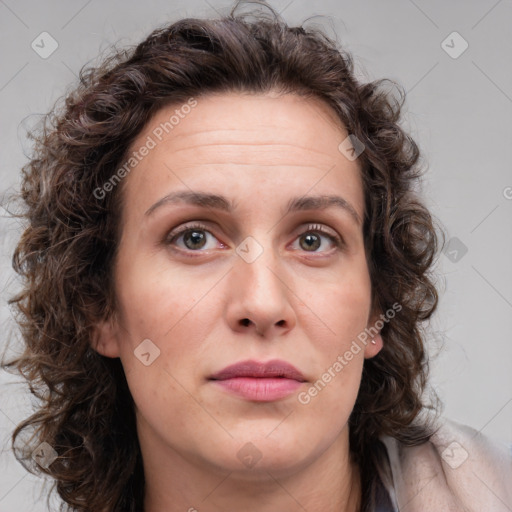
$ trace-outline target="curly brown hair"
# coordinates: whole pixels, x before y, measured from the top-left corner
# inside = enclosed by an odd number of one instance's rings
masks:
[[[400,86],[386,79],[363,83],[356,79],[351,55],[317,28],[289,27],[270,7],[268,12],[237,13],[238,3],[229,15],[216,19],[183,19],[153,31],[143,42],[129,49],[116,50],[97,67],[83,67],[77,86],[55,105],[33,137],[35,143],[32,158],[22,169],[21,199],[26,226],[13,255],[13,267],[22,279],[22,289],[10,302],[15,307],[24,342],[24,353],[2,366],[21,373],[39,402],[36,411],[16,427],[11,439],[16,456],[29,471],[50,474],[64,507],[76,511],[143,511],[144,477],[133,404],[120,361],[102,356],[90,346],[93,324],[114,314],[116,306],[112,271],[119,240],[122,187],[117,187],[100,199],[94,192],[114,174],[134,140],[152,116],[165,105],[214,92],[242,91],[259,94],[272,90],[319,98],[332,108],[348,131],[365,144],[365,151],[359,156],[365,193],[364,241],[372,285],[373,310],[385,311],[398,302],[403,310],[382,328],[384,347],[376,357],[365,360],[360,390],[350,420],[350,448],[361,469],[364,510],[372,508],[376,477],[384,447],[378,438],[386,434],[408,444],[420,444],[434,432],[423,416],[428,365],[422,322],[431,316],[439,301],[431,271],[439,243],[433,218],[414,191],[420,177],[418,144],[399,126],[405,95]],[[59,456],[47,469],[36,466],[30,456],[40,441],[47,441]],[[18,444],[22,431],[34,434],[29,441]],[[390,95],[389,83],[398,94]]]

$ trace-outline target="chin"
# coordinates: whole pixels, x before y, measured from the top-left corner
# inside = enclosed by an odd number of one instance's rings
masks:
[[[314,460],[318,448],[311,444],[309,448],[302,443],[297,442],[299,435],[303,437],[303,433],[284,431],[279,435],[269,434],[277,426],[274,421],[272,428],[265,430],[265,435],[258,432],[251,433],[250,429],[244,428],[244,435],[238,435],[233,431],[233,439],[226,443],[215,443],[217,454],[210,453],[208,458],[216,464],[220,470],[228,471],[236,474],[238,479],[250,481],[259,480],[266,480],[272,477],[285,477],[293,474]]]

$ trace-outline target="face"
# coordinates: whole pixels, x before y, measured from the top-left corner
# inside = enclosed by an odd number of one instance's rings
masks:
[[[232,94],[200,96],[188,108],[175,104],[158,112],[130,148],[146,155],[122,181],[124,201],[119,251],[114,270],[118,308],[115,317],[98,325],[95,348],[108,357],[120,357],[136,407],[138,434],[144,453],[166,454],[212,468],[249,473],[249,458],[259,459],[256,469],[285,474],[313,461],[347,437],[347,423],[358,393],[364,357],[373,357],[383,345],[379,335],[375,337],[376,344],[353,342],[371,323],[371,287],[363,241],[364,196],[359,163],[348,159],[337,147],[349,135],[322,101],[293,96]],[[324,205],[317,198],[329,196],[337,197]],[[245,363],[230,372],[221,371],[239,362]]]

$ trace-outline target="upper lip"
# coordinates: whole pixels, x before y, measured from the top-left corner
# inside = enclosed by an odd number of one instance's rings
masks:
[[[240,377],[265,378],[284,378],[293,379],[302,382],[306,381],[303,375],[299,370],[289,363],[285,361],[275,359],[265,362],[260,362],[249,360],[236,363],[228,366],[210,377],[211,380],[225,380]]]

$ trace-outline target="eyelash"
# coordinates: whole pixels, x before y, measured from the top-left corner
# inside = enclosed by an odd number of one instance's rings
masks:
[[[344,242],[342,238],[327,231],[325,227],[319,224],[310,224],[302,232],[297,235],[297,238],[307,233],[313,232],[314,233],[319,233],[328,238],[338,250],[344,246]],[[166,245],[171,245],[172,243],[186,232],[196,230],[205,231],[213,235],[208,227],[200,223],[194,223],[196,224],[185,225],[169,233],[165,240]],[[199,250],[195,251],[188,249],[181,249],[191,252],[204,252]],[[316,251],[312,251],[313,255]]]

